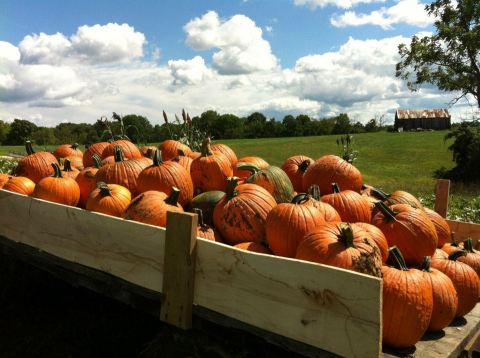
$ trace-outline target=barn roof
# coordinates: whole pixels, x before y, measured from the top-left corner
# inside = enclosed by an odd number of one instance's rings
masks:
[[[427,118],[450,118],[450,115],[447,109],[432,109],[414,110],[410,110],[400,109],[396,111],[396,118],[400,119],[404,119]]]

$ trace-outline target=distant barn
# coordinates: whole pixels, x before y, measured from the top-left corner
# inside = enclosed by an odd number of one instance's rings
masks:
[[[449,129],[451,126],[451,116],[447,109],[414,110],[406,110],[400,109],[396,111],[394,127],[398,131],[400,127],[404,131],[420,129],[430,129],[434,130]]]

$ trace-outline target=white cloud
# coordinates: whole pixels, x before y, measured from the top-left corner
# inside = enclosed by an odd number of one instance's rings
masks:
[[[429,16],[425,9],[425,4],[421,3],[417,0],[399,0],[396,4],[390,7],[382,7],[381,9],[373,11],[367,14],[365,13],[357,13],[354,11],[348,11],[340,15],[334,15],[331,19],[331,24],[336,27],[360,26],[365,25],[373,25],[382,27],[384,29],[392,29],[393,25],[403,23],[414,26],[425,27],[433,23],[433,18]]]
[[[196,18],[187,23],[184,27],[187,37],[186,41],[187,45],[196,50],[204,50],[216,48],[220,50],[213,54],[213,60],[214,66],[219,73],[227,75],[238,74],[246,74],[264,70],[270,70],[276,67],[277,63],[276,57],[272,54],[270,44],[262,36],[262,30],[249,18],[243,15],[236,15],[228,20],[222,22],[219,18],[217,13],[213,11],[209,11],[200,18]]]
[[[312,10],[314,10],[317,8],[322,8],[328,6],[334,6],[340,8],[347,9],[359,4],[365,4],[377,2],[383,2],[386,0],[294,0],[294,4],[298,6],[306,6]]]
[[[19,47],[21,55],[21,62],[24,64],[47,64],[52,65],[78,63],[87,63],[94,64],[120,62],[126,63],[132,60],[143,56],[143,47],[146,42],[145,36],[127,24],[120,25],[115,23],[110,23],[106,25],[82,26],[78,28],[76,33],[69,38],[62,34],[58,33],[50,35],[44,33],[28,35],[20,42]]]
[[[205,79],[211,76],[211,71],[206,66],[203,58],[199,56],[195,56],[192,60],[172,60],[168,61],[168,68],[170,69],[173,79],[174,77],[173,84],[185,84],[189,85],[201,83]]]

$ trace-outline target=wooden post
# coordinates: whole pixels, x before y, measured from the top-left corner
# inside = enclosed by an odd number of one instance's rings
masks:
[[[450,180],[442,179],[438,179],[436,184],[435,193],[435,205],[434,210],[443,217],[446,218],[448,209],[449,194]]]
[[[160,319],[163,321],[183,329],[190,329],[192,326],[192,312],[194,288],[197,226],[197,214],[185,213],[167,212],[167,223],[165,249],[162,300]]]

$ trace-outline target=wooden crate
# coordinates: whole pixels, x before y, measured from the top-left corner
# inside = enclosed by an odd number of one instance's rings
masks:
[[[225,245],[200,239],[191,241],[196,216],[170,213],[167,230],[149,225],[133,222],[0,190],[0,236],[9,242],[35,249],[46,256],[119,278],[131,285],[162,296],[162,320],[188,328],[192,299],[194,313],[206,310],[251,327],[258,328],[258,332],[269,332],[306,346],[348,357],[372,357],[381,355],[382,293],[382,281],[374,277],[314,263],[248,252]],[[478,240],[479,225],[449,221],[459,239],[474,234]],[[466,336],[478,328],[478,316],[467,318],[471,325],[462,337]]]

